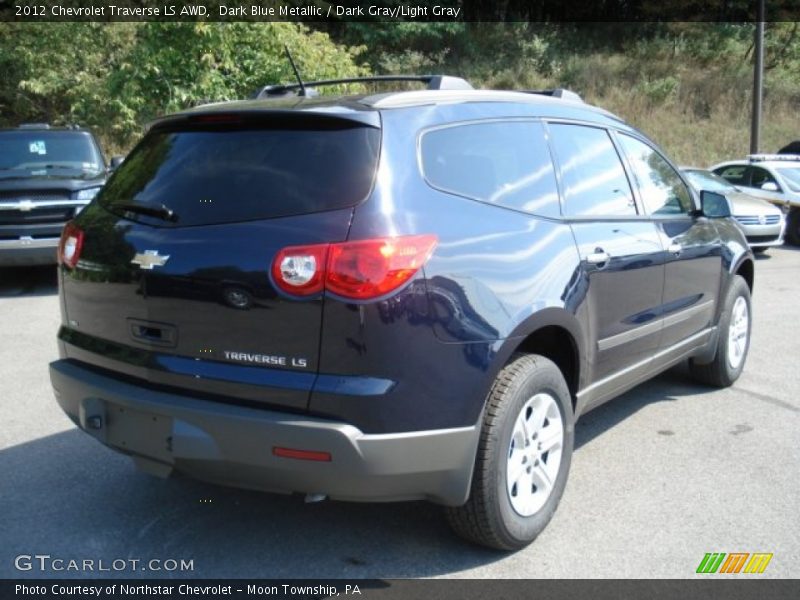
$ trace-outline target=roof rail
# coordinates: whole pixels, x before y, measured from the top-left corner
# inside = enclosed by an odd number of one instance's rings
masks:
[[[746,157],[752,162],[775,161],[800,161],[800,155],[796,154],[751,154]]]
[[[18,129],[50,129],[50,124],[46,123],[23,123],[18,126]]]
[[[281,84],[265,86],[256,91],[253,97],[259,99],[287,95],[295,91],[297,96],[311,96],[316,95],[315,91],[306,89],[303,94],[303,87],[308,88],[353,83],[387,82],[398,81],[427,83],[427,90],[469,90],[473,89],[470,83],[461,78],[445,75],[386,75],[383,76],[357,77],[314,81],[294,84]]]
[[[556,89],[542,90],[519,90],[524,93],[544,95],[553,97],[582,103],[583,101],[580,95],[573,91],[562,88],[554,88]]]

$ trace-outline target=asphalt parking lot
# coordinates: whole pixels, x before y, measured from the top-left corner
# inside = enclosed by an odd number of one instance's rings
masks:
[[[368,578],[427,577],[516,578],[562,577],[651,578],[695,577],[695,570],[706,552],[767,552],[775,554],[765,573],[746,577],[798,577],[800,560],[800,403],[797,392],[800,381],[800,248],[779,248],[757,260],[752,346],[744,374],[733,388],[715,391],[693,383],[679,367],[585,416],[577,425],[576,452],[564,499],[552,523],[533,545],[515,554],[502,554],[468,546],[452,536],[437,507],[422,503],[369,505],[329,502],[307,505],[300,499],[216,487],[184,479],[160,480],[136,473],[128,459],[105,448],[73,427],[53,401],[46,364],[57,357],[55,338],[59,317],[54,269],[0,269],[0,547],[0,577],[88,576],[92,573],[19,571],[13,566],[18,555],[44,554],[67,560],[164,559],[193,560],[193,572],[124,572],[123,576],[229,578],[361,577]]]

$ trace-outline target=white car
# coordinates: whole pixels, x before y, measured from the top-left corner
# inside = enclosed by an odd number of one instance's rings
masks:
[[[791,244],[800,245],[800,155],[765,154],[749,155],[745,160],[728,161],[712,166],[709,170],[725,179],[748,194],[768,201],[785,209],[788,213],[786,232],[786,239]]]
[[[693,167],[680,167],[694,188],[699,191],[705,190],[722,194],[728,201],[731,213],[741,228],[752,250],[757,253],[765,252],[769,247],[782,245],[785,227],[785,218],[781,209],[766,201],[745,193],[733,184],[710,171]]]

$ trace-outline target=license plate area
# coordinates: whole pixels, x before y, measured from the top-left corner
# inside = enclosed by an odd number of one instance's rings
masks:
[[[81,425],[89,433],[105,444],[118,448],[123,451],[141,455],[166,463],[172,463],[171,439],[172,433],[172,418],[161,415],[135,410],[95,398],[86,398],[81,407]]]

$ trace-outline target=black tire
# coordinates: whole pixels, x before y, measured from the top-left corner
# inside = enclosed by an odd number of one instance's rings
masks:
[[[791,244],[796,246],[800,246],[800,208],[794,207],[796,208],[792,208],[788,216],[785,235],[787,241]]]
[[[690,360],[690,370],[693,376],[700,382],[716,387],[727,387],[733,384],[739,377],[744,367],[749,349],[752,326],[752,312],[750,290],[744,279],[737,274],[733,278],[725,296],[723,310],[719,322],[719,334],[716,352],[713,360],[707,364],[696,364],[694,360]],[[731,364],[729,352],[729,336],[732,323],[732,311],[738,298],[743,298],[746,304],[748,318],[744,353],[739,363],[735,366]]]
[[[469,497],[464,506],[446,509],[448,521],[458,535],[477,544],[500,550],[517,550],[529,544],[543,531],[557,508],[567,482],[574,441],[574,423],[571,397],[563,375],[555,364],[548,359],[537,355],[515,355],[497,377],[488,397]],[[561,420],[563,433],[558,472],[545,502],[538,510],[529,516],[523,516],[514,509],[507,486],[507,465],[511,451],[511,440],[515,425],[522,409],[538,394],[547,394],[555,401]],[[548,461],[545,453],[540,456],[543,465]],[[545,419],[545,430],[549,422]]]

